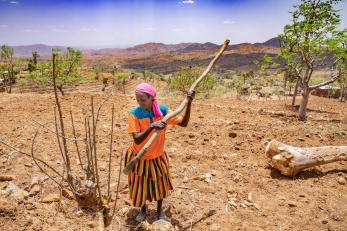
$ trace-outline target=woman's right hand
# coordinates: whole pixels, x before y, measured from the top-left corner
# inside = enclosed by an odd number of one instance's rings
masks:
[[[151,127],[152,128],[161,129],[165,128],[166,124],[165,122],[161,121],[158,121],[154,122],[150,125]]]

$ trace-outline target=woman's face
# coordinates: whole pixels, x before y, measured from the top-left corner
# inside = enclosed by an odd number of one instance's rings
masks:
[[[150,110],[152,106],[152,102],[153,98],[151,95],[144,93],[136,93],[136,99],[139,105],[142,109]]]

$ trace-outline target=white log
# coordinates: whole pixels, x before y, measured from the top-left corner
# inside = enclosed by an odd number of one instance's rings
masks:
[[[301,171],[308,168],[325,164],[333,162],[347,160],[347,146],[334,146],[312,147],[307,147],[301,148],[288,145],[281,143],[273,139],[266,147],[266,156],[271,159],[271,163],[273,167],[279,170],[283,175],[290,176],[294,176]]]

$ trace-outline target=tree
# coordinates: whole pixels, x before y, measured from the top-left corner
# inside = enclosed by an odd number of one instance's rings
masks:
[[[177,90],[182,92],[186,92],[191,85],[199,76],[202,72],[203,71],[199,68],[194,68],[188,67],[190,68],[183,68],[174,73],[168,81],[169,87],[172,89]],[[216,86],[217,82],[213,76],[214,75],[208,74],[204,80],[201,83],[197,89],[197,92],[207,92],[206,96],[208,97],[209,95],[209,91],[213,89]]]
[[[13,60],[14,62],[13,55],[14,57],[14,52],[13,48],[9,47],[9,46],[5,44],[1,46],[1,52],[0,56],[3,61],[4,61],[5,65],[4,69],[5,71],[4,77],[4,81],[9,87],[7,90],[8,93],[11,93],[12,89],[12,86],[15,82],[14,65]]]
[[[29,60],[28,67],[29,72],[33,72],[32,71],[36,70],[38,59],[38,57],[40,57],[37,51],[33,51],[32,54],[32,59]]]
[[[346,64],[343,63],[346,57],[346,44],[347,29],[339,30],[338,27],[340,23],[340,17],[335,7],[341,0],[328,0],[324,1],[318,0],[302,0],[299,5],[295,5],[292,14],[292,20],[291,24],[285,26],[283,33],[279,36],[281,40],[281,48],[280,57],[286,61],[286,65],[295,71],[298,82],[302,87],[302,98],[299,109],[298,116],[299,120],[305,120],[308,102],[311,91],[318,88],[332,83],[342,76],[344,68],[336,68]],[[310,85],[311,77],[315,70],[325,65],[330,67],[331,71],[331,79],[327,81],[314,85]]]
[[[55,69],[56,67],[56,86],[63,96],[64,94],[64,86],[76,84],[78,80],[78,68],[82,59],[82,52],[79,50],[75,50],[72,48],[67,48],[67,51],[60,55],[60,49],[53,49],[53,53],[57,56],[56,64]],[[52,66],[52,62],[46,61],[37,65],[37,70],[31,73],[31,77],[37,82],[43,84],[47,84],[51,85],[52,72],[53,68]]]

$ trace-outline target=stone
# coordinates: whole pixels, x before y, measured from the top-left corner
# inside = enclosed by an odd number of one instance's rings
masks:
[[[291,207],[297,207],[297,203],[293,201],[288,201],[288,205]]]
[[[30,194],[26,191],[21,189],[18,189],[17,191],[11,194],[11,196],[19,203],[21,203],[25,200],[23,199],[27,199],[29,195]]]
[[[95,227],[95,225],[93,221],[88,221],[87,224],[88,227],[93,228]]]
[[[16,178],[12,175],[0,175],[0,181],[11,181],[15,179]]]
[[[229,135],[229,137],[234,138],[236,138],[237,135],[238,134],[234,132],[230,132]]]
[[[215,223],[214,223],[210,226],[209,230],[212,231],[218,231],[222,228],[221,227],[219,224]]]
[[[49,194],[47,195],[41,199],[42,204],[43,203],[47,203],[58,202],[60,197],[60,195],[58,194]]]
[[[42,185],[36,184],[34,185],[32,185],[34,186],[30,189],[29,194],[30,197],[34,196],[41,192],[42,187],[40,186]]]
[[[27,167],[33,167],[32,163],[25,163],[24,166]]]
[[[152,230],[155,231],[174,231],[174,228],[171,223],[162,219],[161,219],[159,220],[158,220],[154,222],[153,222],[152,226]]]
[[[5,194],[10,194],[17,191],[18,189],[18,188],[14,183],[10,182],[4,190],[3,190]]]
[[[63,188],[62,191],[62,195],[66,198],[70,200],[73,200],[75,198],[73,193],[69,190],[65,188]]]
[[[343,177],[341,176],[337,178],[337,182],[341,185],[345,185],[346,183],[346,179]]]

